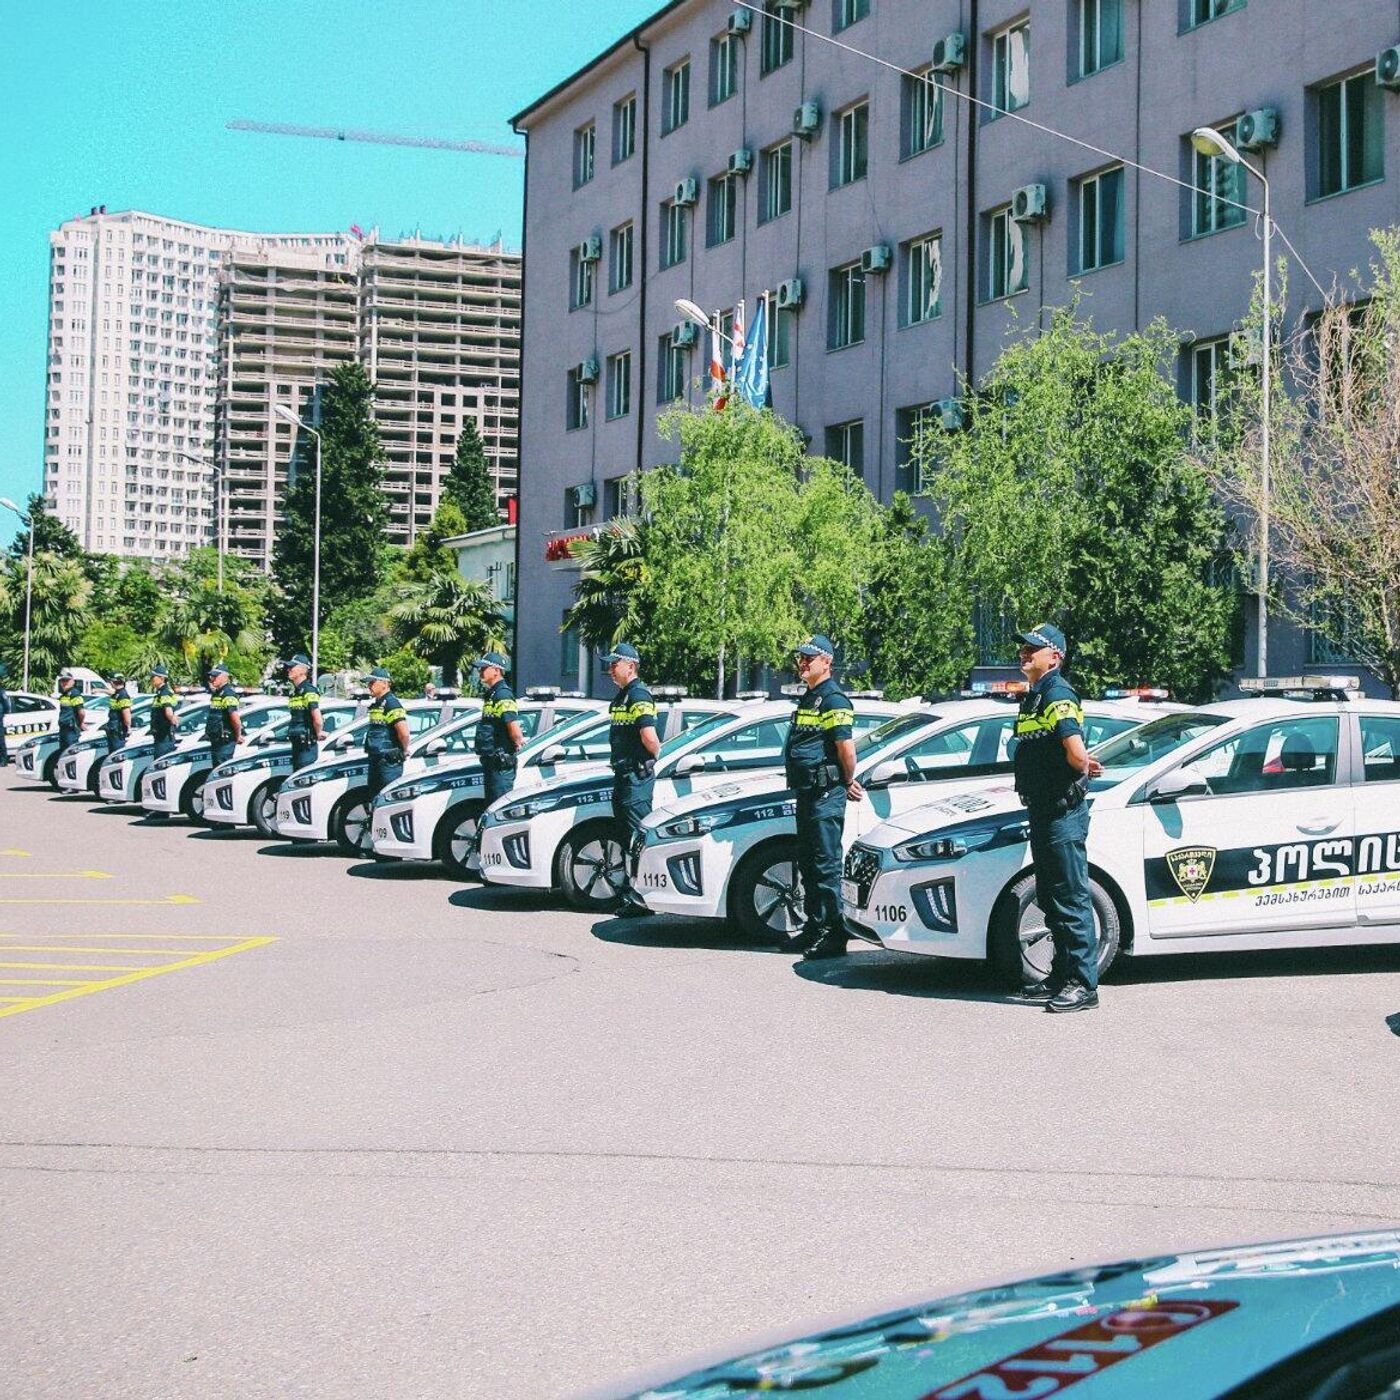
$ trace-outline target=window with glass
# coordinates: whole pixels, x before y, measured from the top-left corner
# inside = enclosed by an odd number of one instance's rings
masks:
[[[592,180],[594,176],[595,134],[594,124],[590,122],[574,132],[574,187],[578,188]]]
[[[1185,28],[1194,28],[1243,7],[1245,0],[1184,0],[1185,12]]]
[[[865,277],[859,261],[833,270],[830,274],[829,305],[829,330],[828,345],[830,349],[839,349],[863,342],[865,335]]]
[[[609,265],[609,287],[612,294],[630,287],[633,281],[634,225],[629,221],[610,232]]]
[[[985,215],[983,222],[984,236],[983,299],[989,301],[1000,299],[1025,291],[1028,283],[1025,237],[1025,227],[1011,218],[1011,210],[1009,206]]]
[[[1289,715],[1235,734],[1190,759],[1189,771],[1205,779],[1210,796],[1265,793],[1331,785],[1336,782],[1339,726],[1336,717],[1301,717]]]
[[[613,106],[613,164],[618,164],[628,159],[636,152],[637,99],[635,94],[629,94]]]
[[[768,339],[768,362],[770,371],[790,366],[796,313],[792,307],[778,308],[774,301],[770,306],[770,331]]]
[[[663,71],[662,133],[663,137],[687,123],[689,116],[690,86],[690,60],[686,59]]]
[[[793,143],[790,139],[763,151],[760,175],[761,183],[761,223],[770,221],[790,212],[792,204]]]
[[[658,381],[657,398],[659,403],[669,403],[685,396],[687,377],[687,353],[685,348],[675,343],[669,332],[660,337],[658,345]]]
[[[687,207],[668,200],[662,207],[661,268],[665,269],[684,262],[688,253],[688,240]]]
[[[1000,113],[1019,110],[1028,104],[1030,82],[1029,67],[1030,21],[1026,20],[1001,31],[992,37],[992,105]]]
[[[868,164],[869,103],[862,101],[847,108],[838,114],[836,120],[836,141],[833,147],[831,184],[834,189],[866,178]]]
[[[637,503],[637,476],[635,472],[604,480],[604,504],[605,516],[610,519],[635,513]]]
[[[1400,718],[1370,714],[1361,716],[1360,723],[1364,782],[1400,782]]]
[[[567,380],[566,413],[566,429],[571,430],[587,428],[589,419],[588,385],[581,376],[579,369],[576,367],[568,371]]]
[[[845,465],[858,475],[864,472],[864,422],[858,419],[828,426],[825,432],[825,441],[826,456]]]
[[[1078,78],[1088,77],[1121,60],[1123,56],[1123,0],[1078,0],[1077,73]]]
[[[1213,425],[1216,421],[1228,369],[1229,337],[1220,337],[1196,342],[1187,347],[1189,401],[1201,426]]]
[[[606,373],[607,417],[610,421],[625,416],[630,412],[630,384],[631,352],[621,352],[608,357]]]
[[[1364,624],[1355,601],[1344,593],[1335,591],[1316,592],[1308,599],[1307,660],[1309,665],[1330,666],[1354,663],[1358,655],[1364,652]]]
[[[594,277],[594,265],[591,260],[583,256],[577,247],[570,253],[570,285],[571,289],[570,300],[571,309],[578,309],[591,303],[593,297]]]
[[[833,31],[838,33],[870,15],[870,0],[833,0]]]
[[[901,159],[907,159],[941,144],[944,134],[944,81],[942,75],[927,70],[917,75],[903,75],[901,81],[902,102],[901,119]]]
[[[1383,178],[1384,121],[1384,92],[1369,70],[1318,89],[1315,94],[1316,146],[1316,197],[1324,197],[1364,186]]]
[[[1074,272],[1089,272],[1120,262],[1124,259],[1124,173],[1122,166],[1079,180],[1074,184],[1078,234]]]
[[[1191,233],[1196,237],[1243,225],[1246,217],[1246,172],[1241,164],[1217,155],[1203,153],[1191,147],[1194,191],[1189,194],[1192,204]],[[1233,144],[1234,132],[1232,123],[1220,130]]]
[[[923,488],[922,480],[912,480],[915,472],[923,469],[921,441],[925,434],[934,432],[937,424],[937,410],[932,402],[900,408],[896,412],[896,469],[900,475],[897,480],[898,489],[917,491]]]
[[[936,318],[941,313],[941,283],[942,277],[941,234],[935,233],[912,241],[905,245],[904,265],[902,269],[905,285],[902,303],[902,324],[906,326],[919,324]]]
[[[764,0],[761,30],[761,52],[760,73],[765,76],[790,62],[794,55],[794,30],[781,11],[777,0]]]
[[[725,175],[711,179],[708,183],[707,200],[707,246],[713,247],[729,241],[734,237],[737,225],[738,193],[738,176]]]
[[[725,33],[710,40],[710,106],[717,106],[737,94],[742,52],[741,40],[738,35]]]

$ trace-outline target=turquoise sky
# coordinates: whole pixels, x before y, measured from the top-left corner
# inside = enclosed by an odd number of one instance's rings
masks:
[[[494,157],[234,133],[223,124],[236,118],[472,139],[512,140],[506,119],[659,7],[659,0],[299,0],[15,0],[0,7],[0,494],[18,499],[41,486],[47,303],[47,233],[64,220],[103,202],[112,210],[135,208],[209,224],[267,231],[331,230],[378,224],[384,232],[491,239],[500,230],[510,246],[519,246],[524,163]]]

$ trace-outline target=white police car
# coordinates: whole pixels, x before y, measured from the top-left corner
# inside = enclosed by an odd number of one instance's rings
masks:
[[[22,742],[13,754],[16,773],[23,780],[46,783],[57,789],[58,763],[63,748],[56,720],[53,728],[36,734]],[[84,703],[84,719],[81,736],[90,735],[102,729],[106,721],[108,698],[105,694],[86,697]]]
[[[1161,717],[1096,749],[1106,772],[1091,784],[1092,813],[1088,849],[1101,969],[1115,957],[1400,942],[1400,703],[1331,698],[1356,678],[1299,677],[1241,686],[1275,692]],[[1008,785],[906,811],[862,837],[846,855],[842,908],[849,930],[897,951],[988,960],[1007,981],[1036,979],[1048,974],[1052,949],[1034,895],[1023,809]],[[1325,697],[1300,701],[1283,694],[1301,690]]]
[[[87,791],[94,797],[100,796],[99,783],[102,764],[109,754],[105,730],[91,735],[86,735],[62,754],[56,769],[55,784],[60,791],[74,793]],[[132,696],[130,737],[136,737],[148,726],[152,702],[151,696]]]
[[[513,888],[558,889],[574,908],[597,911],[613,905],[622,886],[623,856],[611,810],[612,776],[606,765],[600,771],[556,780],[524,794],[513,793],[495,803],[483,817],[479,856],[483,880]],[[745,773],[771,773],[780,768],[793,709],[792,702],[761,700],[710,716],[704,723],[664,743],[657,762],[654,804],[663,805],[714,789]],[[878,726],[900,713],[900,705],[854,697],[856,734]]]
[[[325,745],[316,763],[289,777],[278,790],[274,834],[286,839],[317,842],[334,840],[345,854],[356,855],[368,852],[368,759],[363,745],[369,719],[357,720]],[[411,739],[410,762],[435,765],[456,741],[468,746],[469,738],[455,740],[452,736],[461,732],[473,733],[480,706],[479,700],[464,710],[463,702],[453,702],[455,718],[443,724],[444,707],[439,700],[417,699],[403,702]]]
[[[97,795],[105,802],[115,805],[138,803],[140,799],[141,781],[154,759],[154,740],[147,727],[138,735],[131,737],[123,748],[103,761],[100,770]],[[176,707],[176,725],[173,737],[178,745],[182,741],[202,734],[208,709],[207,700],[201,691],[199,696],[181,701]]]
[[[200,736],[184,740],[176,750],[153,761],[141,782],[140,805],[149,813],[180,814],[197,823],[204,823],[204,784],[213,767],[211,744]],[[289,712],[285,697],[252,696],[241,698],[239,713],[244,738],[234,751],[235,758],[248,753],[251,740],[259,731],[287,717]]]
[[[291,716],[260,731],[248,745],[249,752],[213,770],[205,783],[203,817],[210,824],[230,826],[252,825],[265,836],[273,836],[277,793],[286,777],[292,773],[292,748],[288,738]],[[363,707],[352,700],[322,699],[319,706],[324,737],[328,738],[356,720]]]
[[[9,710],[0,720],[3,724],[4,733],[12,755],[17,745],[33,736],[57,731],[58,706],[56,698],[22,690],[7,692]]]
[[[634,851],[634,885],[653,912],[730,920],[751,938],[780,942],[802,926],[802,902],[796,862],[795,797],[781,773],[756,780],[723,784],[708,793],[655,810],[643,825],[643,845]],[[931,784],[981,787],[1011,773],[1009,747],[1013,737],[1017,686],[998,688],[999,698],[934,701],[897,716],[857,740],[857,778],[867,790],[865,801],[846,804],[844,845],[894,814],[928,802]],[[1137,726],[1161,710],[1162,692],[1113,692],[1116,698],[1085,703],[1090,744]]]

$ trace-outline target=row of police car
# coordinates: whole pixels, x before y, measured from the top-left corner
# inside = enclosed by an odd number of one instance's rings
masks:
[[[527,691],[518,716],[525,738],[513,791],[488,807],[474,741],[481,701],[460,697],[405,702],[412,741],[402,777],[372,797],[364,748],[365,702],[325,699],[318,760],[293,774],[286,697],[255,695],[242,702],[243,737],[230,760],[216,767],[203,734],[207,695],[185,696],[177,711],[177,748],[156,760],[148,732],[150,696],[135,699],[130,740],[108,754],[101,695],[91,696],[84,737],[61,753],[56,732],[32,734],[15,751],[20,777],[209,826],[252,826],[268,838],[333,843],[347,854],[396,861],[436,862],[450,875],[515,890],[554,891],[573,908],[604,913],[615,904],[626,877],[654,913],[727,921],[752,938],[783,945],[802,925],[793,793],[784,782],[783,751],[794,702],[755,694],[716,702],[655,686],[661,740],[653,813],[627,851],[612,820],[608,714],[602,702],[550,690]],[[1187,708],[1155,690],[1111,691],[1085,702],[1087,740],[1105,769],[1092,783],[1089,861],[1102,969],[1118,958],[1211,950],[1333,946],[1400,941],[1400,703],[1361,699],[1356,677],[1304,676],[1244,682],[1247,698]],[[889,703],[873,692],[852,695],[861,801],[847,805],[842,902],[849,932],[902,953],[988,961],[1007,982],[1046,975],[1052,950],[1035,895],[1024,814],[1010,781],[1018,683],[996,683],[954,697]]]

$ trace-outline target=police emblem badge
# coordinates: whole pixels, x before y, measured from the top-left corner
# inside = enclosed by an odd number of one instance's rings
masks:
[[[1172,877],[1185,896],[1193,903],[1197,901],[1208,885],[1216,862],[1217,850],[1211,847],[1196,846],[1175,849],[1166,853],[1166,861]]]

